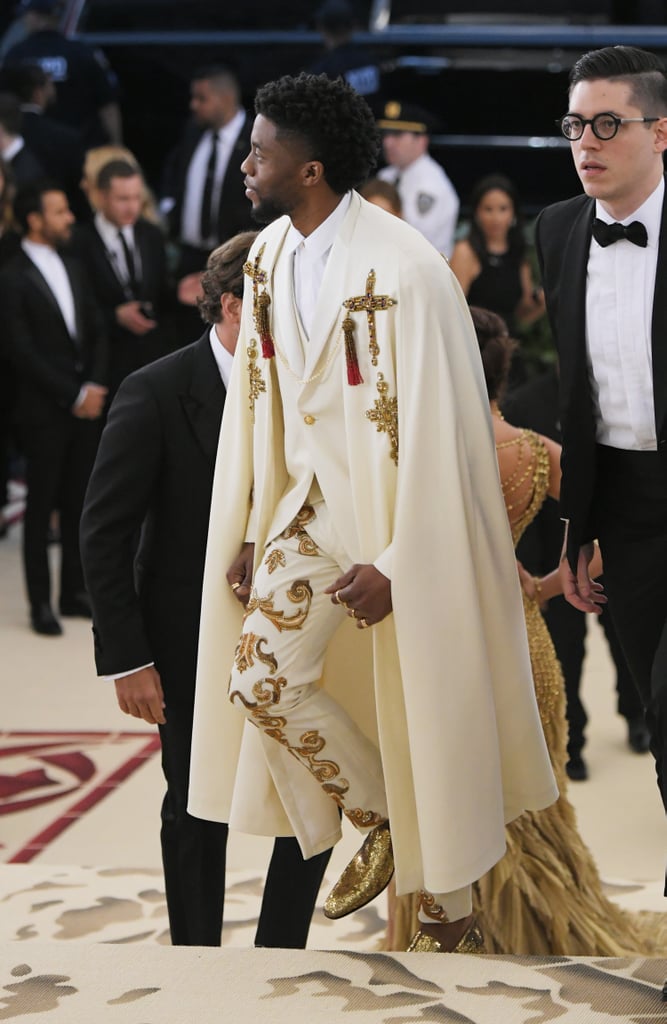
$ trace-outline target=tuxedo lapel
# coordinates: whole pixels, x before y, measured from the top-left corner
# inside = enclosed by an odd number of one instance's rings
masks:
[[[575,378],[581,380],[581,374],[587,374],[586,349],[586,295],[587,267],[591,240],[594,203],[590,200],[582,205],[573,222],[564,244],[562,268],[558,299],[559,315],[558,336],[564,394],[573,388],[578,392],[574,384]]]
[[[179,397],[183,413],[199,445],[212,467],[215,462],[222,414],[226,393],[219,370],[210,347],[208,331],[196,344],[189,387]]]
[[[63,257],[63,261],[65,266],[70,283],[74,302],[75,316],[76,334],[75,343],[80,344],[84,335],[84,328],[85,320],[83,311],[82,296],[82,290],[80,286],[80,280],[75,268],[67,257]]]
[[[654,294],[651,332],[652,338],[652,363],[655,419],[658,442],[662,439],[667,425],[667,258],[667,188],[666,186],[661,220],[655,290]]]
[[[32,261],[26,258],[26,275],[32,283],[49,303],[57,313],[62,321],[62,314],[59,306],[54,294],[49,287],[45,279]]]

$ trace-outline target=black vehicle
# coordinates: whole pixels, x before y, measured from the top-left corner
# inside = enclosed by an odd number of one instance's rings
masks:
[[[464,200],[474,179],[500,169],[516,182],[528,213],[579,190],[567,143],[559,134],[554,121],[565,112],[568,70],[581,52],[600,46],[626,42],[667,53],[666,3],[661,0],[580,0],[520,0],[504,5],[486,0],[360,0],[354,5],[360,27],[352,43],[370,53],[380,70],[381,90],[374,102],[396,98],[420,103],[434,115],[440,128],[432,138],[432,148]],[[69,0],[63,20],[64,30],[104,50],[121,83],[126,144],[135,151],[152,182],[156,184],[166,155],[175,143],[188,110],[188,82],[194,68],[215,61],[227,62],[236,69],[248,108],[258,85],[277,76],[310,68],[323,51],[322,40],[314,26],[317,5],[310,0],[250,0],[238,5],[218,0]]]

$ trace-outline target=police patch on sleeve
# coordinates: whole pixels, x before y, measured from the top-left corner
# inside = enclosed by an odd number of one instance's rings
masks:
[[[420,214],[425,214],[429,212],[435,203],[436,200],[434,196],[424,192],[420,192],[417,196],[417,209]]]

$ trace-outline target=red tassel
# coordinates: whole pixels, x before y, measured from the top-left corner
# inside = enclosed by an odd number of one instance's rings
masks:
[[[269,295],[264,291],[258,296],[257,303],[257,327],[260,337],[263,358],[268,359],[275,357],[275,350],[269,324],[268,307],[271,301]]]
[[[353,386],[364,383],[359,367],[354,336],[354,323],[352,319],[348,314],[343,321],[342,325],[345,341],[345,351],[348,385]]]
[[[260,339],[262,348],[262,355],[264,359],[269,359],[275,356],[275,350],[273,340],[270,332],[260,335]]]

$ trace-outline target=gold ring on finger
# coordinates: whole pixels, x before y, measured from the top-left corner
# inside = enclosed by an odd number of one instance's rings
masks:
[[[240,588],[241,584],[239,582],[235,582],[230,585],[233,592],[237,591],[236,590]]]
[[[369,623],[366,621],[365,617],[360,617],[359,621],[361,628],[365,629],[369,627]]]
[[[348,606],[345,601],[340,598],[340,590],[335,591],[335,596],[337,601],[343,608],[347,609],[349,607]]]

